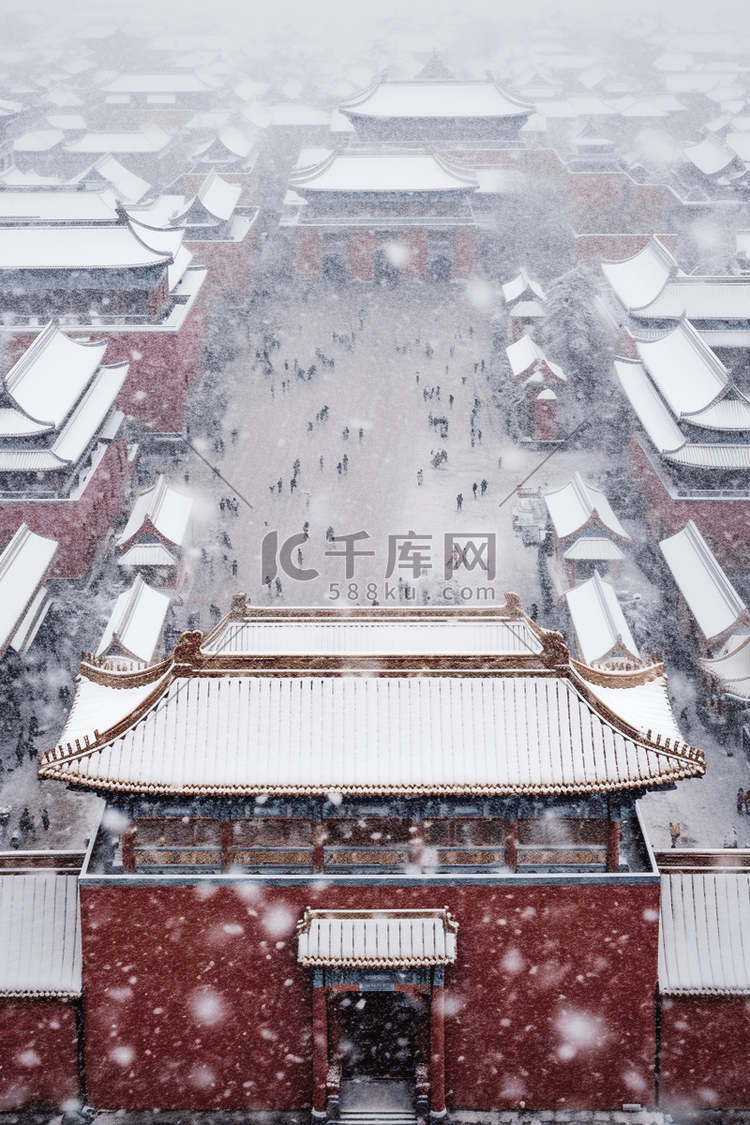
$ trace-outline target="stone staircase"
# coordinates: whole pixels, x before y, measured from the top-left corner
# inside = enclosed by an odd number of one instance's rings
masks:
[[[356,1110],[342,1111],[339,1116],[340,1125],[416,1125],[417,1117],[413,1111],[409,1110],[364,1109]]]

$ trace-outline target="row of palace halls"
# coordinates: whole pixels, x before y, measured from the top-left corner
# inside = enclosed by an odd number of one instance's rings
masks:
[[[239,1110],[324,1121],[372,1110],[372,1099],[408,1123],[467,1109],[619,1110],[623,1106],[750,1105],[746,1055],[750,971],[741,936],[750,919],[750,884],[741,872],[669,870],[647,841],[638,799],[704,775],[706,758],[685,741],[671,712],[662,664],[636,661],[592,667],[571,658],[561,636],[533,623],[511,594],[503,607],[468,609],[251,609],[242,594],[211,633],[185,632],[168,660],[127,669],[86,657],[61,743],[43,754],[40,776],[103,796],[106,807],[79,868],[0,877],[0,1105],[5,1108],[82,1096],[96,1109]]]

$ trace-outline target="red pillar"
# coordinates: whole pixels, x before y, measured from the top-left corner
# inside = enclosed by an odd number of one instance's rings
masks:
[[[445,1098],[445,1034],[444,1030],[445,1004],[444,987],[442,983],[434,983],[431,996],[430,1027],[431,1053],[430,1067],[431,1117],[441,1117],[446,1115]]]
[[[326,1111],[326,1084],[328,1068],[328,1046],[327,1005],[326,988],[316,983],[313,993],[313,1117],[325,1117]]]

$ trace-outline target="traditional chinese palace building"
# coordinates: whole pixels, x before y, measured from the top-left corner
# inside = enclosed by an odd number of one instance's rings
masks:
[[[212,633],[184,633],[171,658],[146,668],[119,671],[85,660],[61,744],[43,755],[40,776],[103,794],[107,805],[79,877],[80,948],[83,1053],[88,1101],[100,1107],[310,1112],[317,1121],[360,1110],[374,1088],[409,1120],[463,1108],[618,1108],[625,1103],[653,1104],[660,883],[638,813],[638,796],[704,773],[704,756],[685,742],[673,719],[660,664],[627,671],[595,670],[571,659],[562,639],[526,618],[512,594],[503,607],[475,609],[254,610],[241,594]],[[40,1001],[31,990],[13,1001],[18,1025]],[[39,1024],[46,1051],[54,1048],[54,1032]]]
[[[86,337],[108,337],[108,360],[130,362],[128,381],[119,402],[125,411],[163,432],[181,432],[188,388],[196,378],[200,355],[201,323],[199,297],[207,269],[192,265],[192,254],[182,245],[184,231],[141,222],[113,204],[112,193],[10,192],[21,200],[4,203],[0,192],[0,330],[8,338],[15,358],[52,319]]]
[[[379,82],[339,108],[339,118],[347,121],[350,132],[337,133],[345,139],[329,149],[303,150],[291,176],[281,226],[294,229],[297,270],[314,278],[365,280],[400,277],[444,280],[468,276],[474,268],[475,225],[470,196],[480,187],[476,172],[462,165],[481,161],[481,152],[519,144],[518,131],[535,108],[503,90],[493,81],[479,82],[441,81]]]

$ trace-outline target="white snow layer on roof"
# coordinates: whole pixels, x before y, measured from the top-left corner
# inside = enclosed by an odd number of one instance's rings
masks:
[[[533,791],[542,793],[600,791],[667,782],[695,769],[678,756],[634,741],[602,719],[566,679],[543,677],[258,677],[175,677],[157,703],[124,734],[93,752],[72,757],[49,755],[57,776],[106,788],[183,792],[305,792]],[[107,703],[98,711],[90,707],[91,723],[102,729]],[[82,734],[75,707],[69,722]],[[118,709],[118,689],[98,689],[110,692]]]
[[[100,177],[110,183],[123,203],[137,204],[149,190],[150,186],[147,182],[124,167],[111,153],[106,153],[93,167]]]
[[[530,279],[522,269],[517,276],[507,283],[502,285],[503,294],[506,304],[516,301],[528,290],[542,302],[545,300],[545,294],[539,283]]]
[[[0,996],[27,994],[46,996],[76,996],[81,994],[81,950],[77,876],[36,872],[28,875],[7,875],[0,877]]]
[[[505,349],[514,376],[518,377],[541,365],[546,366],[550,374],[557,378],[561,382],[567,382],[567,377],[561,367],[548,360],[543,351],[528,335],[524,334],[520,338]]]
[[[169,257],[151,250],[136,238],[129,226],[105,227],[14,228],[0,227],[0,269],[13,270],[119,269],[143,267],[161,263],[166,264]]]
[[[198,198],[205,208],[214,216],[225,221],[231,217],[239,200],[242,190],[241,184],[233,184],[224,180],[213,170],[203,182],[198,192]]]
[[[651,380],[642,365],[634,361],[621,359],[614,362],[616,374],[637,416],[657,450],[661,453],[678,450],[685,445],[686,440],[675,420],[658,394]]]
[[[576,540],[564,552],[563,557],[568,560],[579,561],[621,561],[626,557],[619,547],[609,539],[603,536],[584,534]]]
[[[77,191],[0,191],[0,221],[5,223],[16,220],[26,221],[38,220],[43,223],[50,221],[112,221],[116,221],[115,198],[111,192]]]
[[[129,367],[128,362],[103,367],[98,371],[51,448],[51,453],[63,461],[75,463],[81,456],[103,423],[126,379]]]
[[[570,482],[561,489],[545,494],[544,498],[558,538],[565,539],[597,523],[620,539],[629,542],[630,538],[615,515],[604,493],[592,486],[587,485],[576,471]]]
[[[651,377],[676,417],[699,414],[704,411],[726,392],[729,382],[726,368],[688,321],[682,319],[678,325],[664,336],[651,340],[637,340],[637,350]],[[736,405],[744,407],[745,419],[740,429],[750,428],[750,403],[743,401]]]
[[[211,89],[198,75],[189,73],[179,72],[172,74],[124,74],[99,88],[104,93],[188,93],[205,92]]]
[[[65,150],[69,152],[94,153],[123,153],[156,152],[161,151],[171,140],[170,135],[156,125],[150,125],[139,131],[129,132],[90,132],[75,141],[65,145]]]
[[[58,546],[57,542],[35,534],[23,522],[0,555],[0,651],[3,651],[13,636],[27,609],[44,579]]]
[[[178,492],[168,486],[163,475],[158,478],[154,487],[138,497],[126,526],[116,541],[118,546],[122,546],[132,539],[142,527],[147,519],[153,526],[168,542],[178,545],[182,543],[187,527],[193,502],[191,497]]]
[[[60,745],[74,744],[77,738],[83,743],[86,737],[91,738],[97,729],[104,733],[125,718],[154,692],[159,693],[161,681],[135,687],[122,687],[116,689],[94,682],[82,676],[78,678],[73,705],[68,715],[60,739]]]
[[[492,82],[461,83],[455,82],[432,83],[426,82],[404,83],[379,83],[373,91],[351,99],[339,107],[341,112],[359,116],[378,118],[462,118],[519,116],[533,111],[533,105],[506,94]]]
[[[441,621],[369,621],[332,619],[328,621],[289,620],[238,622],[229,621],[219,634],[204,646],[207,652],[287,654],[346,653],[380,654],[490,654],[541,653],[542,644],[525,621],[462,620],[452,617]]]
[[[407,967],[454,962],[456,956],[456,932],[446,929],[443,911],[419,911],[413,911],[410,918],[406,911],[375,912],[369,917],[348,910],[310,917],[308,928],[298,934],[298,961],[308,967],[318,965],[370,967]]]
[[[717,561],[694,522],[690,520],[684,529],[673,536],[660,541],[660,546],[674,579],[706,639],[710,641],[719,637],[748,620],[748,612],[743,602]]]
[[[5,377],[4,381],[7,392],[24,412],[39,421],[58,426],[64,421],[102,361],[107,347],[107,340],[91,343],[82,343],[69,339],[52,320],[20,357]]]
[[[334,160],[321,166],[319,171],[291,177],[292,186],[303,196],[310,191],[360,192],[404,192],[467,191],[479,186],[473,170],[452,169],[442,160],[429,153],[412,155],[347,152],[337,155]]]
[[[659,988],[663,994],[750,995],[750,875],[730,872],[699,874],[670,874],[661,876],[660,942],[659,947]]]
[[[610,285],[626,309],[644,306],[651,303],[660,293],[668,280],[679,267],[671,254],[654,235],[645,247],[636,254],[627,259],[616,261],[603,261],[601,267]]]
[[[164,566],[170,567],[174,566],[177,560],[176,556],[160,543],[137,543],[122,554],[118,561],[118,565],[122,567],[141,567]]]
[[[672,278],[654,298],[638,307],[632,305],[630,311],[634,317],[645,319],[677,319],[684,316],[689,320],[739,320],[746,321],[750,319],[750,278],[745,276],[721,277],[696,277],[692,275]]]
[[[146,584],[139,574],[130,588],[119,595],[96,652],[99,655],[106,654],[112,645],[146,663],[151,663],[155,655],[171,599],[169,594],[155,590]]]
[[[662,742],[668,737],[673,740],[684,741],[673,715],[667,689],[666,677],[662,675],[641,684],[630,687],[604,686],[587,681],[587,689],[612,712],[637,730],[646,738],[650,731],[653,738],[659,733],[662,737]]]
[[[612,654],[631,657],[635,661],[639,660],[638,651],[613,588],[595,572],[593,577],[565,593],[575,631],[578,647],[583,661],[589,665],[604,660]]]
[[[750,700],[750,634],[732,635],[716,658],[704,658],[699,661],[706,672],[717,681],[724,693],[742,700]]]
[[[722,171],[737,159],[737,154],[718,139],[709,134],[697,144],[684,147],[682,151],[689,161],[700,171],[706,175],[715,175]]]

